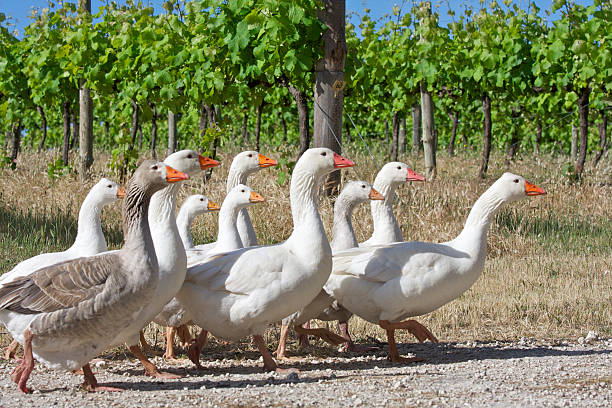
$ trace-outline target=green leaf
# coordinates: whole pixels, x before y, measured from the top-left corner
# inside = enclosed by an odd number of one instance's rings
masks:
[[[476,82],[479,82],[483,75],[483,67],[480,65],[478,65],[475,70],[473,74],[473,77]]]
[[[549,61],[553,62],[559,59],[563,54],[565,49],[565,45],[560,40],[556,40],[550,45],[549,50],[548,57]]]
[[[579,39],[575,40],[572,46],[572,51],[574,54],[581,55],[586,53],[586,44],[584,40],[580,40]]]
[[[285,68],[289,71],[291,71],[294,69],[297,62],[297,58],[295,55],[295,49],[294,51],[293,49],[288,51],[284,58],[284,64]]]
[[[534,86],[539,87],[541,87],[543,85],[543,81],[541,77],[537,77],[534,82]]]
[[[235,13],[238,13],[244,6],[246,2],[245,0],[231,0],[229,1],[228,2],[228,6],[231,11]]]
[[[580,78],[585,81],[586,81],[596,76],[597,71],[592,67],[587,65],[588,66],[583,66],[583,67],[580,72]]]
[[[299,23],[304,16],[304,10],[296,5],[295,3],[291,2],[289,9],[288,15],[291,22],[295,24]]]

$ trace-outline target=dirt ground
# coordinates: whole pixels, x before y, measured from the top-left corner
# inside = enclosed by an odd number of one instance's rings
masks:
[[[490,342],[402,344],[399,349],[402,354],[423,357],[423,362],[397,366],[386,361],[386,345],[381,345],[380,349],[360,354],[343,354],[323,346],[312,346],[308,352],[299,352],[293,359],[282,361],[282,367],[294,367],[300,370],[299,374],[262,373],[260,356],[248,342],[223,345],[215,342],[201,356],[206,369],[198,371],[189,360],[168,362],[157,356],[153,360],[161,369],[184,376],[177,380],[158,380],[144,376],[140,364],[122,351],[111,352],[92,364],[100,383],[125,388],[124,392],[91,394],[80,389],[81,376],[37,366],[28,383],[34,394],[21,395],[8,376],[16,363],[0,359],[0,407],[32,407],[65,406],[94,407],[104,406],[121,407],[220,406],[252,407],[269,406],[429,406],[450,407],[469,406],[612,407],[612,340],[590,336],[577,342],[561,341],[550,342],[524,338],[514,342]]]

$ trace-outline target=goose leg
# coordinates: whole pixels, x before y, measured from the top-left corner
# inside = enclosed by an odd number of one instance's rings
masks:
[[[133,345],[128,348],[141,362],[145,369],[145,374],[151,376],[155,378],[174,379],[182,378],[178,375],[159,371],[155,365],[149,361],[138,345]]]
[[[175,359],[174,348],[174,340],[176,328],[174,327],[167,327],[166,334],[166,350],[163,356],[164,358],[169,359]]]
[[[438,339],[424,326],[415,320],[400,321],[402,322],[393,323],[388,321],[384,321],[386,326],[380,326],[386,329],[389,328],[396,329],[406,329],[412,334],[422,343],[428,339],[434,343],[439,343]]]
[[[303,333],[304,332],[298,332],[298,336],[300,348],[302,350],[307,348],[310,346],[308,338],[308,335]],[[308,321],[304,323],[301,327],[305,329],[310,329],[310,321]],[[296,328],[298,327],[297,325]]]
[[[193,340],[188,350],[187,354],[190,360],[195,364],[198,369],[205,369],[200,363],[199,359],[201,351],[206,344],[207,340],[208,331],[203,329],[202,329],[198,335],[195,340]]]
[[[342,338],[346,340],[338,349],[338,351],[343,352],[348,352],[346,351],[361,353],[376,350],[380,348],[369,346],[356,345],[352,340],[348,331],[348,321],[338,321],[338,328]]]
[[[279,342],[276,352],[275,352],[277,359],[282,359],[286,358],[286,343],[289,331],[289,325],[285,324],[282,324],[281,329],[280,335]]]
[[[309,335],[317,336],[326,342],[333,345],[338,345],[343,343],[347,340],[324,328],[319,328],[313,329],[301,327],[296,325],[294,328],[299,335],[306,337]]]
[[[294,368],[286,369],[279,368],[276,363],[266,346],[263,337],[260,335],[253,335],[253,341],[256,345],[262,356],[264,364],[264,371],[270,372],[285,373],[298,373],[300,371]]]
[[[15,340],[13,340],[10,344],[10,345],[5,348],[4,353],[4,357],[6,360],[10,360],[14,358],[17,350],[19,346],[19,343]]]
[[[34,366],[34,362],[31,343],[32,343],[33,335],[30,330],[26,329],[24,332],[24,342],[23,346],[24,350],[24,357],[19,361],[19,365],[15,368],[11,374],[11,379],[17,384],[20,391],[25,394],[31,391],[25,386]]]
[[[395,340],[394,335],[396,329],[392,326],[396,325],[384,320],[380,320],[379,324],[382,328],[386,330],[389,347],[389,353],[386,360],[396,363],[409,363],[423,361],[423,358],[417,357],[412,358],[408,358],[400,356]]]
[[[84,381],[83,386],[86,390],[90,392],[109,391],[123,391],[123,389],[115,387],[101,386],[98,383],[90,367],[89,362],[82,367],[82,371],[84,375],[85,380]]]
[[[191,342],[193,338],[192,338],[191,334],[187,325],[181,325],[177,327],[176,328],[176,333],[178,336],[180,340],[181,347],[187,347]]]
[[[143,329],[139,331],[140,344],[144,352],[150,354],[151,352],[151,348],[146,339],[144,335]]]

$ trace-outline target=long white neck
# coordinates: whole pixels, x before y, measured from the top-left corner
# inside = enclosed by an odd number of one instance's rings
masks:
[[[291,235],[287,241],[295,253],[308,258],[317,257],[320,253],[322,257],[331,256],[331,249],[319,214],[317,200],[317,176],[296,166],[291,179],[290,190],[290,200],[294,229]]]
[[[93,255],[94,254],[107,251],[107,244],[101,226],[100,217],[103,205],[90,192],[86,197],[82,204],[79,212],[78,225],[78,232],[74,243],[70,249],[76,248],[80,251],[86,251],[83,256]]]
[[[383,182],[377,179],[374,184],[373,187],[385,197],[385,200],[374,200],[370,202],[373,225],[373,233],[371,237],[367,242],[373,244],[384,244],[403,241],[402,233],[393,212],[393,200],[395,191],[399,184]]]
[[[242,184],[247,184],[246,181],[249,174],[241,169],[235,166],[231,166],[227,177],[226,186],[226,193],[229,193],[231,189],[237,185]]]
[[[236,203],[230,202],[224,202],[219,213],[219,229],[217,239],[215,246],[215,252],[224,252],[242,248],[243,246],[237,226],[237,218],[240,210],[245,208],[239,207]]]
[[[181,206],[176,221],[178,230],[180,237],[185,249],[193,249],[194,247],[190,230],[191,226],[196,214]]]
[[[452,241],[453,246],[463,248],[475,254],[483,259],[486,254],[486,242],[488,230],[495,214],[500,207],[505,201],[496,193],[495,189],[489,188],[478,199],[473,206],[468,216],[463,229],[459,236]]]
[[[236,224],[242,245],[241,247],[249,247],[258,245],[256,236],[250,217],[246,208],[242,208],[239,212]],[[247,179],[250,173],[243,170],[237,167],[232,166],[230,168],[226,184],[226,193],[229,193],[232,188],[239,184],[243,184],[247,185]]]
[[[357,203],[347,200],[340,194],[334,206],[334,214],[332,232],[333,239],[330,244],[333,253],[358,246],[358,244],[351,220],[353,211]]]
[[[181,182],[177,182],[172,184],[157,192],[153,196],[151,200],[149,214],[149,222],[151,226],[156,225],[170,225],[170,218],[176,226],[176,195],[181,184]]]

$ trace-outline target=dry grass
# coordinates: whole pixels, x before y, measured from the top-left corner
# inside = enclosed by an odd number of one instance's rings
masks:
[[[588,168],[584,184],[570,184],[563,173],[566,158],[546,157],[540,159],[529,157],[519,158],[509,170],[523,175],[548,191],[548,196],[530,198],[503,208],[488,234],[489,251],[484,273],[474,286],[461,297],[419,320],[430,328],[441,340],[514,339],[524,336],[548,339],[574,338],[594,329],[607,336],[611,335],[612,237],[612,168],[609,154],[596,169]],[[46,163],[50,163],[56,154],[23,153],[20,157],[17,171],[1,170],[0,201],[0,270],[5,271],[21,260],[39,253],[66,248],[74,238],[79,205],[94,181],[82,186],[72,175],[52,181],[46,175]],[[473,202],[503,170],[503,156],[493,155],[487,181],[476,180],[479,158],[469,152],[453,158],[441,154],[438,160],[438,179],[434,182],[400,187],[396,204],[396,215],[407,239],[440,242],[450,239],[458,234]],[[252,176],[251,186],[266,198],[268,202],[253,207],[251,214],[261,244],[280,242],[291,233],[292,227],[288,196],[288,181],[281,187],[276,182],[277,172],[271,168]],[[233,154],[221,155],[222,163],[206,185],[201,177],[190,181],[181,193],[180,201],[189,194],[203,193],[220,204],[225,194],[225,179]],[[115,248],[121,243],[120,207],[114,204],[103,212],[103,223],[110,245]],[[193,230],[195,242],[211,241],[217,233],[217,216],[207,215],[196,220]],[[372,232],[368,205],[363,205],[355,212],[354,225],[360,242]],[[365,180],[372,181],[377,168],[367,155],[349,150],[346,155],[358,163],[358,172]],[[370,336],[383,338],[381,330],[359,319],[354,319],[351,326],[358,339]],[[322,198],[321,211],[325,226],[331,228],[333,202]],[[407,156],[402,159],[417,171],[423,171],[423,159]],[[102,155],[96,162],[95,176],[107,175],[104,166],[106,157]],[[285,152],[264,151],[270,156],[277,158]],[[355,173],[345,170],[344,177],[354,179]]]

